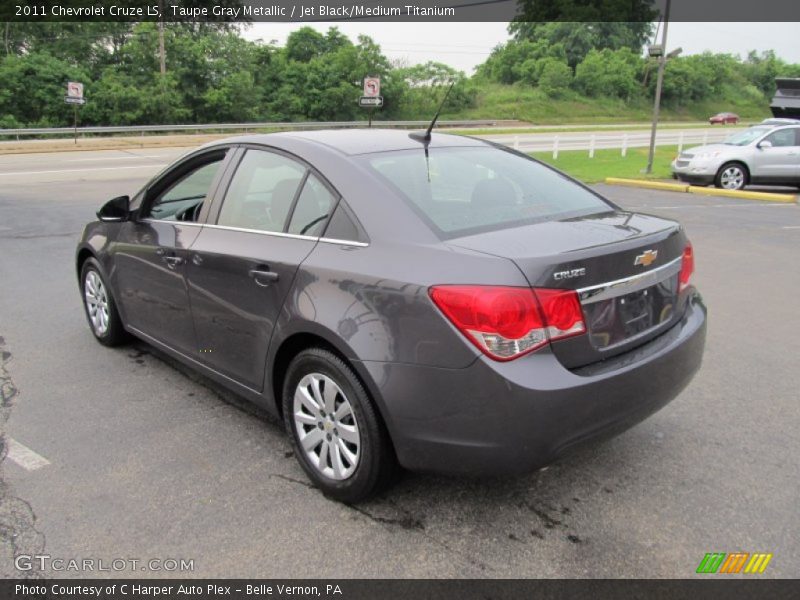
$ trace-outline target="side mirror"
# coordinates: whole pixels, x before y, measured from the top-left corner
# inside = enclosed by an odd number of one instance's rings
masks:
[[[769,141],[765,140],[763,141],[762,141],[757,145],[759,149],[771,148],[774,145]]]
[[[129,216],[129,205],[130,199],[128,195],[115,197],[104,204],[96,214],[99,220],[105,222],[122,222],[128,220]]]

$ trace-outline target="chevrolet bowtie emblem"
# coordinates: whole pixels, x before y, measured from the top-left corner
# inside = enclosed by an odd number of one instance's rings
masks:
[[[634,265],[638,266],[640,265],[646,267],[651,265],[656,259],[658,254],[658,250],[646,250],[645,252],[635,257]]]

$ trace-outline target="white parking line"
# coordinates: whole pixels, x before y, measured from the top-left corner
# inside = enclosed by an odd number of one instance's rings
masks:
[[[796,226],[783,226],[782,229],[800,229],[800,225]]]
[[[35,452],[26,446],[7,436],[5,440],[7,449],[7,458],[26,470],[31,471],[41,468],[50,464],[50,461]]]
[[[50,170],[29,171],[9,172],[4,173],[0,172],[0,176],[20,176],[46,174],[80,172],[87,172],[109,170],[136,169],[160,167],[168,163],[160,163],[156,164],[140,165],[126,166],[102,167],[83,169],[72,169]]]

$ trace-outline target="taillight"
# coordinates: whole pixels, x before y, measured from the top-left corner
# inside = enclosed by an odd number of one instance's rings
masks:
[[[683,291],[689,285],[691,277],[694,272],[694,261],[693,248],[691,243],[687,241],[682,257],[681,270],[679,276],[679,291]]]
[[[571,290],[539,289],[512,287],[444,285],[431,287],[430,292],[432,300],[451,322],[486,355],[496,360],[507,361],[536,350],[551,341],[582,333],[585,329],[582,312],[576,292]]]

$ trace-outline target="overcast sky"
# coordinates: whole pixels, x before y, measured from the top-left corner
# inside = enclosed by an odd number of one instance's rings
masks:
[[[406,60],[410,64],[432,61],[443,62],[471,74],[475,66],[483,62],[494,46],[508,40],[507,23],[390,23],[339,22],[335,23],[312,23],[314,28],[324,31],[335,25],[353,40],[361,33],[369,35],[380,44],[385,55],[391,59]],[[668,45],[670,49],[682,47],[685,54],[700,53],[706,50],[714,52],[746,55],[748,51],[754,49],[759,51],[773,49],[779,57],[789,62],[800,63],[800,23],[671,23],[668,30]],[[279,45],[283,45],[289,33],[305,25],[298,23],[255,23],[243,34],[249,39],[262,39],[266,44],[275,39]]]

